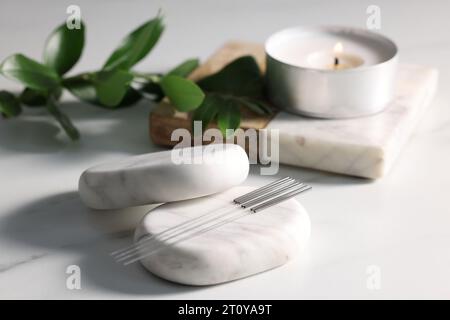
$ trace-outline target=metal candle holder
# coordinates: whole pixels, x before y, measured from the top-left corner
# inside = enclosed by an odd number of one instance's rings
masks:
[[[269,98],[275,106],[292,113],[321,118],[348,118],[364,116],[374,114],[383,110],[393,98],[395,79],[398,61],[398,50],[395,43],[382,35],[363,29],[340,27],[296,27],[283,30],[273,35],[267,40],[265,45],[267,66],[266,77],[266,82]],[[344,52],[333,55],[332,49],[335,42],[344,43]],[[340,60],[347,64],[339,68]]]

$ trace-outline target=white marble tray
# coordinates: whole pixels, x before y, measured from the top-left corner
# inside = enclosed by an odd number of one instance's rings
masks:
[[[305,246],[310,235],[310,218],[302,206],[296,199],[291,199],[260,212],[226,224],[218,228],[168,247],[140,261],[146,269],[160,277],[175,282],[190,285],[210,285],[234,280],[272,269],[281,265],[300,254]],[[145,235],[158,233],[192,218],[214,210],[219,210],[226,206],[233,208],[232,199],[252,190],[248,187],[235,187],[225,192],[207,197],[164,204],[149,212],[144,218],[136,231],[135,241]]]
[[[418,122],[429,105],[437,88],[438,76],[437,70],[421,66],[401,65],[398,73],[396,97],[384,112],[369,117],[340,120],[326,120],[301,117],[281,112],[268,124],[267,129],[279,129],[280,149],[279,147],[280,162],[286,164],[375,179],[381,177],[387,173]]]

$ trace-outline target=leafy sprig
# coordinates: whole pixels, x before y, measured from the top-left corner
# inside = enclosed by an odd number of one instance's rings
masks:
[[[202,79],[197,83],[202,89],[206,93],[206,97],[201,105],[197,108],[193,114],[193,121],[201,121],[205,129],[211,121],[216,120],[219,128],[224,136],[226,136],[226,130],[239,128],[241,116],[240,111],[241,107],[245,107],[260,115],[269,114],[273,111],[270,106],[264,102],[264,81],[260,70],[254,58],[250,56],[244,56],[233,61],[218,72]]]
[[[195,83],[188,79],[189,74],[199,66],[198,59],[190,59],[178,65],[165,74],[157,73],[141,73],[132,69],[136,64],[148,55],[158,42],[165,28],[162,17],[159,13],[156,17],[144,23],[124,38],[120,44],[106,60],[101,69],[70,76],[65,76],[75,65],[82,55],[85,42],[85,26],[82,22],[79,29],[68,29],[65,23],[56,28],[49,36],[44,46],[43,62],[39,62],[18,53],[6,58],[0,65],[0,72],[6,77],[26,86],[19,95],[6,91],[0,91],[0,113],[7,118],[19,116],[23,106],[34,108],[43,107],[56,119],[69,137],[74,140],[79,138],[79,132],[68,117],[57,104],[64,90],[67,90],[78,99],[93,105],[109,109],[116,109],[131,106],[144,97],[158,102],[166,96],[178,111],[193,112],[193,120],[202,120],[205,128],[211,121],[217,120],[218,126],[224,134],[227,128],[236,129],[240,125],[240,108],[245,107],[261,114],[270,113],[270,107],[263,102],[263,79],[257,64],[252,57],[239,58],[214,75],[209,76]]]

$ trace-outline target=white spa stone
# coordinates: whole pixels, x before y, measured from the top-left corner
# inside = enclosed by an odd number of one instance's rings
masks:
[[[249,169],[248,157],[243,149],[236,145],[211,144],[213,145],[171,150],[129,157],[115,162],[100,165],[90,168],[83,172],[79,180],[79,193],[82,200],[87,206],[96,209],[116,209],[148,204],[170,202],[200,197],[223,191],[240,184],[246,179]]]
[[[255,214],[249,215],[184,241],[179,242],[165,248],[141,260],[144,267],[157,276],[173,282],[189,285],[211,285],[230,281],[242,278],[275,268],[284,264],[289,260],[301,254],[309,238],[311,229],[309,216],[301,204],[294,198],[281,203]],[[227,207],[234,208],[233,199],[254,189],[250,187],[235,187],[225,192],[207,197],[162,205],[151,211],[145,216],[135,233],[135,242],[146,235],[158,233],[200,215]],[[166,242],[175,241],[175,237]]]

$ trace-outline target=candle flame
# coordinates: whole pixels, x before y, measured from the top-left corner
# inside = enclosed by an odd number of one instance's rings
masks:
[[[335,54],[339,54],[343,52],[343,44],[341,42],[337,42],[339,43],[335,43],[337,44],[335,45],[333,50]]]

